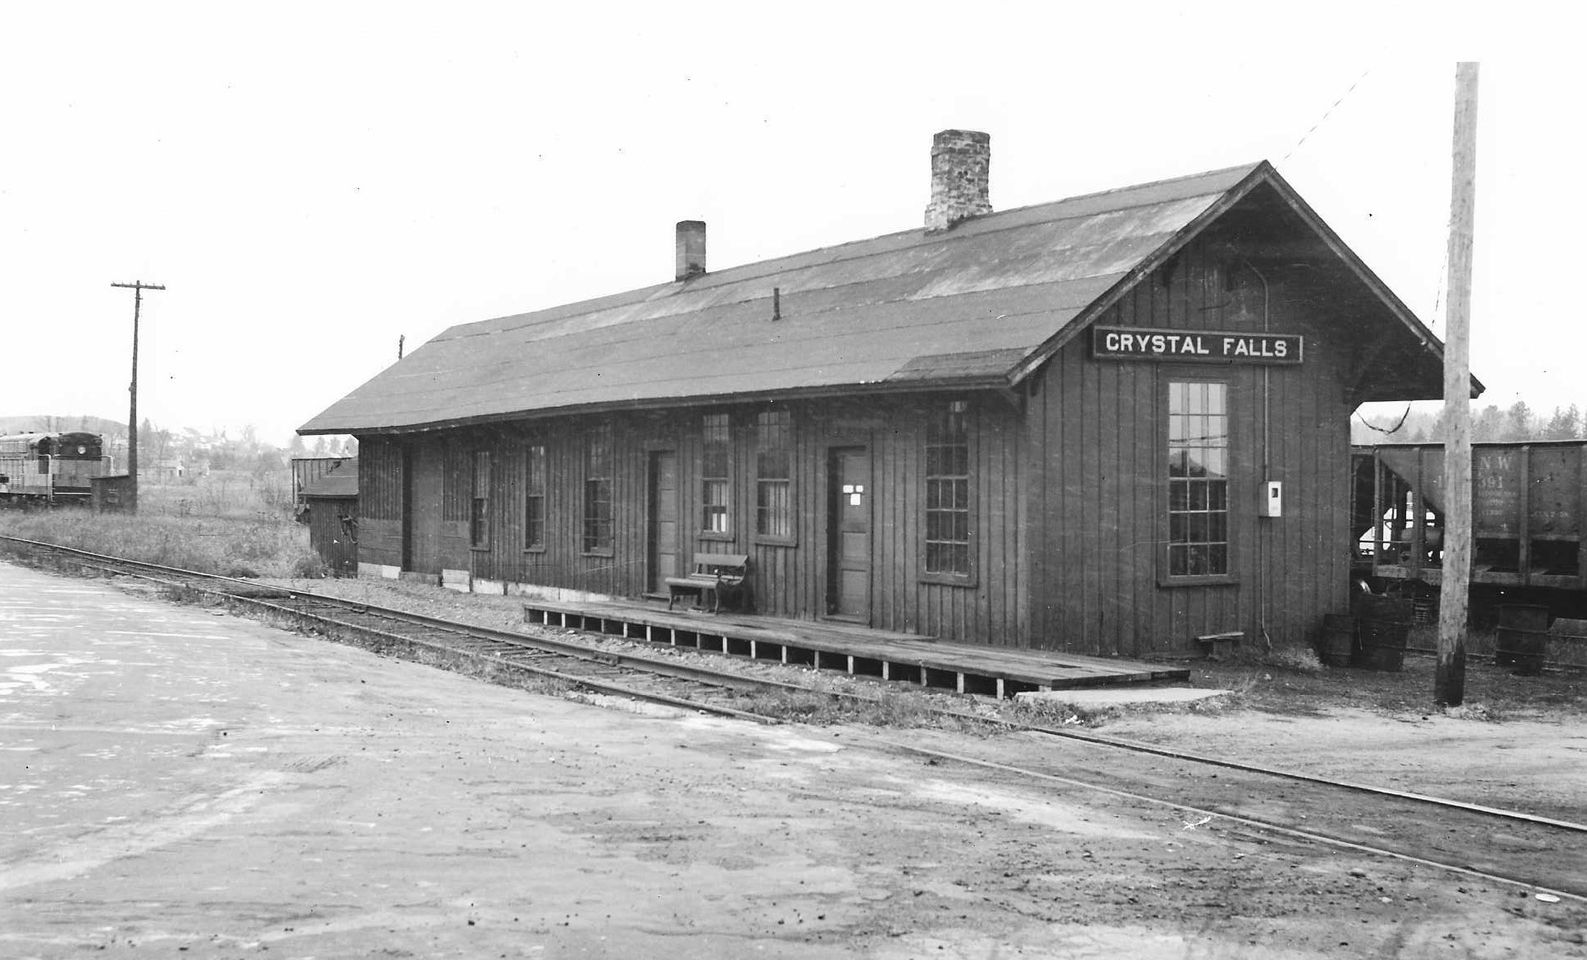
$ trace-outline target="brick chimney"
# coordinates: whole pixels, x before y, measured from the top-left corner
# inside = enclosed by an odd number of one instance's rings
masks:
[[[706,225],[705,221],[688,220],[676,222],[676,280],[683,281],[702,275],[706,272]]]
[[[964,219],[993,212],[989,197],[990,138],[988,133],[963,130],[945,130],[935,135],[931,152],[932,175],[930,201],[925,211],[925,226],[928,233],[946,231]]]

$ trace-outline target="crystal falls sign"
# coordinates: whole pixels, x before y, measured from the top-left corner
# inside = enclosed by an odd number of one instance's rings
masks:
[[[1240,332],[1194,331],[1096,326],[1092,328],[1093,356],[1099,359],[1165,361],[1196,361],[1230,363],[1279,364],[1299,365],[1302,361],[1302,336],[1295,335]]]

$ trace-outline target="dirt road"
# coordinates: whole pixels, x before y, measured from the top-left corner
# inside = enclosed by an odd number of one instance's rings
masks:
[[[625,704],[598,705],[520,693],[198,609],[131,597],[103,583],[63,579],[0,563],[0,956],[375,957],[1540,957],[1586,956],[1583,910],[1402,863],[1344,855],[1082,791],[1015,782],[992,773],[901,756],[887,739],[1028,753],[1030,744],[856,729],[765,728]]]

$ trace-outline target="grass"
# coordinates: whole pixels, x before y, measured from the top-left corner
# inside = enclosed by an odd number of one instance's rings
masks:
[[[214,574],[241,577],[323,577],[324,564],[309,548],[307,527],[292,521],[290,495],[282,498],[278,482],[219,472],[197,482],[171,485],[141,484],[139,514],[96,513],[84,507],[64,507],[46,510],[0,510],[0,533],[99,553]],[[0,545],[0,549],[14,554],[17,550]]]

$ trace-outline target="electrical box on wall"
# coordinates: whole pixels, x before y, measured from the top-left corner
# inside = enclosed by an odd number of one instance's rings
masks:
[[[1281,517],[1283,513],[1283,494],[1281,481],[1267,481],[1264,485],[1264,496],[1259,515],[1265,517]]]

